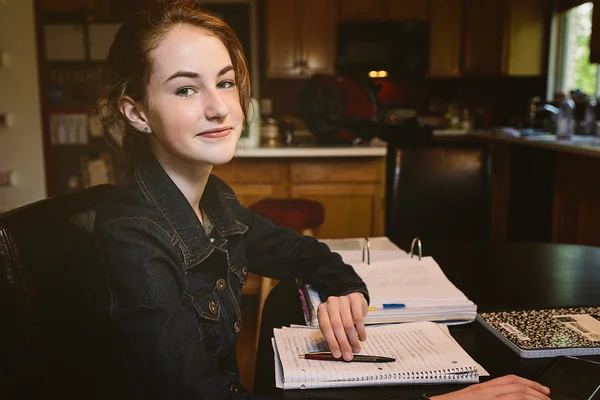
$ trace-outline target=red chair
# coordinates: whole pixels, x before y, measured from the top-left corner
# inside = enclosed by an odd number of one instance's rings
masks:
[[[252,204],[249,208],[264,217],[270,220],[276,225],[286,227],[306,236],[315,236],[315,230],[321,226],[324,220],[324,207],[320,202],[306,199],[285,199],[267,198]],[[265,300],[276,281],[270,278],[262,277],[260,287],[258,317],[260,321]],[[260,329],[260,322],[258,325]]]

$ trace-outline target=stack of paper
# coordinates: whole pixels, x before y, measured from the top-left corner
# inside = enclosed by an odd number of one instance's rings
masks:
[[[346,263],[352,265],[357,273],[366,283],[370,296],[369,312],[364,323],[369,324],[417,321],[434,321],[449,324],[458,324],[471,322],[476,318],[477,307],[447,278],[438,264],[430,257],[424,257],[420,260],[416,257],[409,257],[401,249],[391,250],[373,249],[372,245],[371,252],[371,263],[353,262],[357,255],[351,254],[354,258],[349,258],[346,250],[338,251]],[[321,301],[317,292],[309,285],[300,285],[306,321],[307,325],[318,326],[317,314],[316,310]],[[335,251],[335,247],[330,246]]]
[[[375,363],[307,360],[300,357],[304,354],[315,351],[327,351],[327,345],[320,331],[315,329],[290,328],[274,329],[273,345],[274,349],[276,386],[285,389],[301,389],[358,386],[390,385],[426,383],[469,383],[478,382],[480,376],[490,375],[472,359],[452,337],[445,326],[429,322],[386,325],[367,327],[367,341],[363,343],[360,354],[379,355],[395,358],[395,362],[383,363]]]

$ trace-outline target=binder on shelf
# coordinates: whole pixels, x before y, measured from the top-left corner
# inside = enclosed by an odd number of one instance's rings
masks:
[[[555,308],[531,310],[487,312],[477,315],[477,320],[511,349],[524,358],[538,358],[560,356],[578,356],[600,354],[600,307],[574,307],[572,308]]]
[[[424,321],[432,321],[448,324],[459,324],[471,322],[475,319],[477,308],[445,275],[440,267],[432,257],[422,257],[422,241],[418,238],[413,239],[409,254],[400,249],[386,237],[381,238],[321,240],[333,250],[340,254],[344,262],[353,266],[358,275],[365,281],[370,295],[369,311],[365,319],[365,324],[373,324]],[[299,291],[306,324],[312,326],[318,326],[317,309],[322,300],[317,291],[308,284],[298,283]]]

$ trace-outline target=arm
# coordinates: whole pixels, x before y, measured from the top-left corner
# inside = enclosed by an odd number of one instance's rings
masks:
[[[244,207],[236,199],[231,198],[235,214],[249,228],[245,235],[246,254],[251,272],[279,279],[297,277],[310,284],[318,291],[323,302],[318,309],[319,325],[331,351],[336,358],[343,357],[347,360],[351,360],[354,352],[360,351],[360,341],[366,340],[366,332],[363,319],[368,309],[368,294],[366,286],[351,266],[344,263],[339,255],[330,251],[327,246],[310,237],[300,237],[287,228],[277,227],[269,220]]]
[[[368,299],[368,292],[364,283],[351,266],[344,263],[339,255],[330,251],[326,245],[311,237],[299,236],[289,229],[275,226],[271,221],[242,206],[237,199],[232,199],[231,203],[235,214],[249,229],[244,235],[248,264],[250,272],[280,280],[293,277],[297,277],[310,284],[318,291],[322,299],[326,300],[329,296],[342,296],[355,292],[360,292]]]

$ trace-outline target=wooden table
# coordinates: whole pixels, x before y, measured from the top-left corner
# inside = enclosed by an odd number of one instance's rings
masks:
[[[451,281],[478,305],[478,312],[495,310],[600,305],[600,248],[583,246],[530,243],[457,242],[453,243],[424,243],[424,254],[433,256]],[[458,390],[463,385],[407,386],[341,389],[334,390],[284,391],[274,388],[274,360],[270,340],[273,328],[296,323],[304,323],[297,294],[293,282],[281,282],[271,293],[265,303],[259,343],[254,388],[254,393],[281,396],[286,398],[319,397],[333,399],[370,398],[374,399],[394,396],[426,393],[432,395]],[[449,327],[453,336],[469,354],[489,372],[492,378],[512,373],[535,380],[550,359],[522,359],[478,323]],[[590,356],[591,359],[600,360],[600,356]]]

